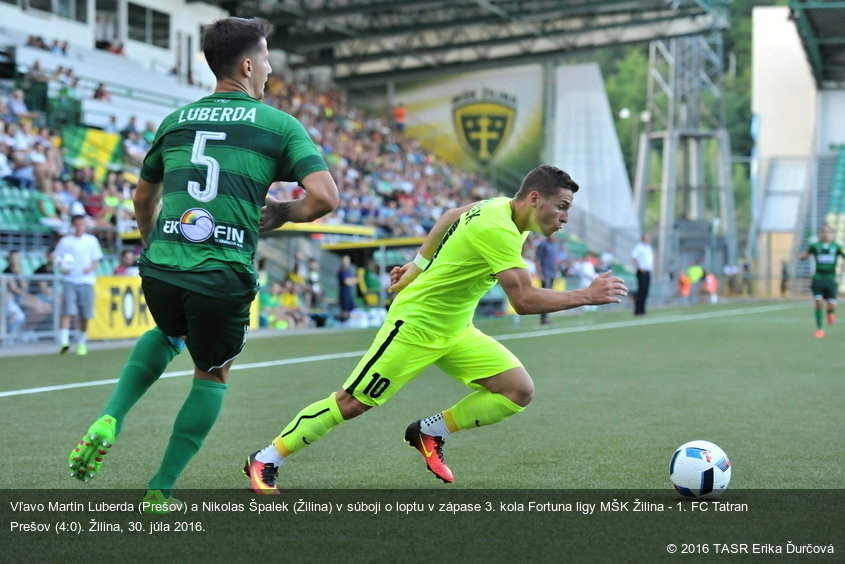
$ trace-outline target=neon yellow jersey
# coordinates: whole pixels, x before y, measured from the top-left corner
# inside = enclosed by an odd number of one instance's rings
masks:
[[[521,254],[528,232],[520,232],[513,221],[509,198],[502,197],[484,201],[461,215],[445,234],[428,268],[396,296],[389,311],[388,321],[401,319],[419,328],[442,335],[458,334],[471,323],[478,302],[497,283],[496,274],[510,268],[527,268]]]

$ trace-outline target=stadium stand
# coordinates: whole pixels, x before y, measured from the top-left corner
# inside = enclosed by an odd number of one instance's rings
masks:
[[[70,216],[81,212],[89,217],[90,230],[100,238],[107,256],[99,265],[98,275],[112,274],[122,249],[137,242],[120,234],[134,228],[130,202],[140,165],[158,122],[180,105],[208,94],[211,88],[182,83],[178,77],[144,68],[140,63],[118,54],[69,43],[64,52],[39,46],[29,36],[13,29],[0,28],[0,43],[12,57],[16,79],[0,85],[0,173],[0,257],[14,249],[22,252],[23,275],[30,275],[42,263],[49,247],[66,231]],[[341,204],[323,223],[373,228],[378,236],[411,237],[423,236],[444,210],[501,193],[479,175],[452,169],[394,126],[391,115],[373,115],[347,105],[342,91],[301,76],[273,74],[267,84],[266,102],[299,118],[324,153],[341,192]],[[273,281],[285,281],[296,268],[293,253],[281,244],[271,252]],[[15,88],[25,85],[27,102],[34,111],[26,117],[11,115],[5,106]],[[331,306],[336,256],[329,253],[322,268],[327,306]],[[302,189],[295,184],[279,182],[270,187],[270,195],[282,199],[296,198]],[[98,150],[101,160],[93,163],[77,159],[86,146]],[[583,256],[589,249],[573,238],[568,249],[572,259]],[[321,256],[318,244],[306,245],[307,256]],[[94,91],[103,86],[111,95],[95,100]]]

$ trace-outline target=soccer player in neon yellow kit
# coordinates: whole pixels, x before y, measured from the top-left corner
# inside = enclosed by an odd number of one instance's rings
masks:
[[[578,186],[565,171],[545,164],[527,173],[515,198],[495,198],[445,212],[427,236],[414,261],[391,271],[392,291],[400,291],[372,345],[339,391],[302,409],[271,444],[249,456],[244,469],[256,494],[278,494],[276,482],[279,467],[288,456],[317,441],[334,427],[383,403],[432,363],[475,390],[449,409],[413,423],[406,430],[405,439],[422,454],[428,469],[447,484],[455,480],[444,460],[442,452],[445,437],[457,431],[493,424],[522,411],[534,396],[533,380],[517,358],[501,344],[472,325],[472,316],[480,299],[498,280],[518,314],[542,314],[587,305],[618,303],[628,292],[622,280],[607,271],[596,278],[588,288],[570,291],[558,291],[533,287],[521,251],[530,230],[549,236],[565,225]]]

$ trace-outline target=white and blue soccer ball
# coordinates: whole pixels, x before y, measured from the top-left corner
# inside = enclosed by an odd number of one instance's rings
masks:
[[[71,253],[66,253],[61,256],[57,262],[59,271],[64,274],[70,273],[73,269],[75,265],[75,258]]]
[[[718,446],[711,442],[700,440],[693,440],[678,447],[672,456],[669,467],[670,479],[677,491],[684,497],[704,499],[717,497],[727,488],[731,478],[731,463],[725,452]]]

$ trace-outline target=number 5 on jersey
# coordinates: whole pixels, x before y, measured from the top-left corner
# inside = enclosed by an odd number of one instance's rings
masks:
[[[203,188],[199,182],[193,181],[188,181],[187,186],[188,193],[195,199],[202,202],[208,202],[214,199],[218,192],[218,185],[220,169],[218,161],[210,156],[204,154],[207,141],[221,141],[226,139],[226,132],[204,131],[197,131],[195,137],[192,149],[191,162],[198,165],[207,167],[205,188]]]

